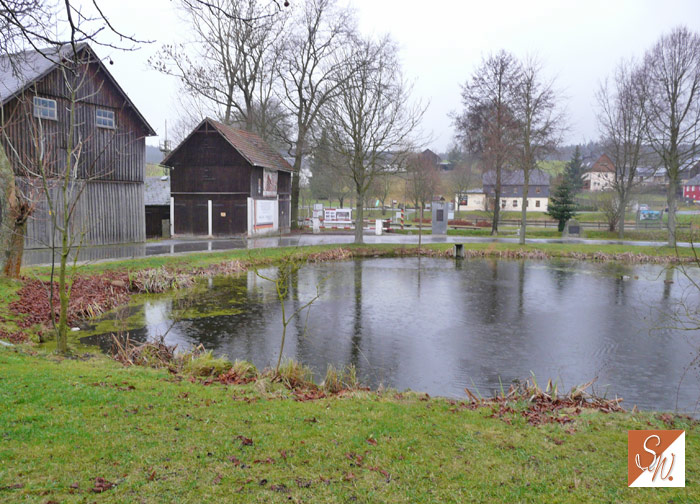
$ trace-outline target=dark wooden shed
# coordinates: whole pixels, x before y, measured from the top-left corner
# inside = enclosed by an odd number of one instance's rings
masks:
[[[174,235],[201,235],[228,236],[244,233],[251,235],[288,230],[290,226],[291,183],[292,167],[270,146],[256,134],[231,127],[207,117],[162,161],[163,165],[171,167],[171,194],[174,216]]]
[[[86,244],[93,245],[138,242],[145,241],[144,195],[145,137],[155,135],[154,131],[88,44],[83,43],[77,46],[77,56],[69,46],[41,51],[30,51],[0,58],[0,104],[2,108],[2,118],[0,142],[12,164],[21,185],[26,178],[28,184],[27,168],[38,156],[38,145],[42,145],[42,154],[47,172],[64,173],[67,159],[67,140],[70,122],[70,85],[77,90],[75,136],[82,141],[76,179],[84,186],[74,213],[73,228],[85,234]],[[51,245],[53,231],[45,197],[43,193],[36,198],[38,202],[26,225],[25,248],[41,248]],[[49,191],[56,192],[57,188],[49,181]]]

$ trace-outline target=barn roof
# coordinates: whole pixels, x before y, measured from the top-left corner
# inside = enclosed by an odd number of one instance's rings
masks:
[[[169,167],[170,158],[184,146],[192,135],[207,125],[211,126],[215,130],[253,166],[275,170],[291,172],[293,169],[291,165],[265,141],[261,137],[254,133],[223,124],[210,118],[205,118],[169,155],[160,163]]]
[[[0,55],[0,104],[4,105],[11,99],[19,95],[35,82],[46,76],[56,68],[63,59],[72,57],[74,51],[70,45],[36,50],[31,50],[9,55]],[[131,100],[87,43],[79,43],[76,52],[87,51],[91,57],[99,66],[101,70],[122,96],[128,105],[138,117],[148,131],[149,136],[156,135],[155,131],[141,114]]]
[[[154,177],[146,177],[144,183],[144,201],[146,206],[155,205],[170,205],[170,180],[169,176],[156,176]]]

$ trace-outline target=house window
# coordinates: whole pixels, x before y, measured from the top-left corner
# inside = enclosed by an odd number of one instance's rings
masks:
[[[516,200],[513,200],[513,207],[517,207],[518,202],[517,198]]]
[[[114,111],[107,110],[101,109],[96,109],[96,126],[103,128],[115,129],[115,115]]]
[[[513,194],[517,194],[517,187],[514,187],[513,190]]]
[[[541,188],[540,187],[536,187],[536,193],[540,194],[539,193],[541,192]]]
[[[536,200],[535,205],[536,207],[540,207],[540,200]]]
[[[38,97],[36,95],[33,99],[34,110],[33,112],[35,117],[43,119],[57,120],[57,104],[56,100]]]

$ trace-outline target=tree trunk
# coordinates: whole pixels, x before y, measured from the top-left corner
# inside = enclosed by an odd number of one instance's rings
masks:
[[[11,278],[19,278],[24,248],[24,242],[28,209],[17,197],[14,172],[11,164],[5,154],[4,149],[0,148],[0,263],[2,274]]]
[[[669,182],[667,195],[668,213],[668,247],[676,247],[676,193],[678,185],[677,179],[672,178]]]
[[[62,245],[61,260],[59,274],[59,285],[58,285],[60,305],[59,319],[57,329],[57,352],[61,354],[68,354],[68,349],[67,341],[68,325],[67,317],[69,300],[70,296],[66,289],[66,279],[67,261],[69,252],[68,245],[68,232],[62,232]],[[53,285],[51,285],[50,289],[53,289]]]
[[[343,208],[344,197],[342,196],[340,196],[339,199],[339,207],[342,208]]]
[[[624,239],[625,220],[626,198],[620,198],[620,207],[618,213],[618,239]]]
[[[500,216],[500,200],[501,192],[498,186],[495,191],[495,195],[494,214],[493,218],[492,225],[491,235],[498,235],[498,223]]]
[[[521,219],[521,230],[519,238],[519,242],[521,245],[525,244],[526,228],[527,221],[526,223],[527,206],[529,191],[529,170],[524,170],[524,175],[523,194],[522,198]]]
[[[300,184],[300,178],[302,159],[302,154],[300,145],[297,143],[295,154],[292,177],[291,200],[290,206],[291,206],[290,216],[291,222],[291,229],[298,229],[299,206]]]
[[[355,238],[354,243],[359,244],[363,244],[363,208],[364,194],[358,194],[356,204],[355,232]]]
[[[419,230],[418,251],[419,255],[422,243],[422,228],[423,224],[424,212],[425,205],[421,203],[420,207],[420,211]]]

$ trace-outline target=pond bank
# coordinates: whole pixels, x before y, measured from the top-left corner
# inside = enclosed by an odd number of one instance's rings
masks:
[[[133,277],[143,271],[147,275],[158,269],[167,277],[207,276],[224,275],[245,271],[252,266],[272,265],[286,254],[294,254],[310,262],[337,260],[361,257],[409,257],[419,255],[429,257],[452,257],[453,244],[425,244],[419,251],[418,247],[392,244],[294,247],[228,251],[215,253],[197,253],[175,256],[162,256],[82,265],[75,281],[69,316],[72,323],[92,318],[127,302],[134,292],[153,292],[134,287]],[[679,249],[614,245],[555,244],[549,243],[525,245],[506,243],[466,243],[464,253],[466,258],[532,259],[541,260],[560,258],[609,262],[672,264],[694,263],[696,259],[691,249]],[[42,341],[45,334],[49,333],[48,267],[29,267],[22,270],[24,277],[21,281],[0,280],[0,339],[16,343],[33,338]]]
[[[463,403],[411,393],[363,392],[312,401],[298,401],[280,385],[203,385],[171,375],[168,371],[136,367],[127,368],[107,359],[62,359],[0,348],[2,375],[0,429],[3,433],[1,499],[5,502],[42,502],[98,499],[102,502],[124,502],[139,498],[143,502],[210,502],[227,500],[245,502],[603,502],[696,502],[700,494],[696,485],[700,478],[700,432],[696,423],[666,414],[581,412],[570,421],[533,424],[523,412],[526,406],[514,400],[512,412],[497,406],[474,409]],[[686,488],[640,491],[626,488],[627,429],[677,428],[686,430]],[[559,416],[572,415],[566,409]]]

